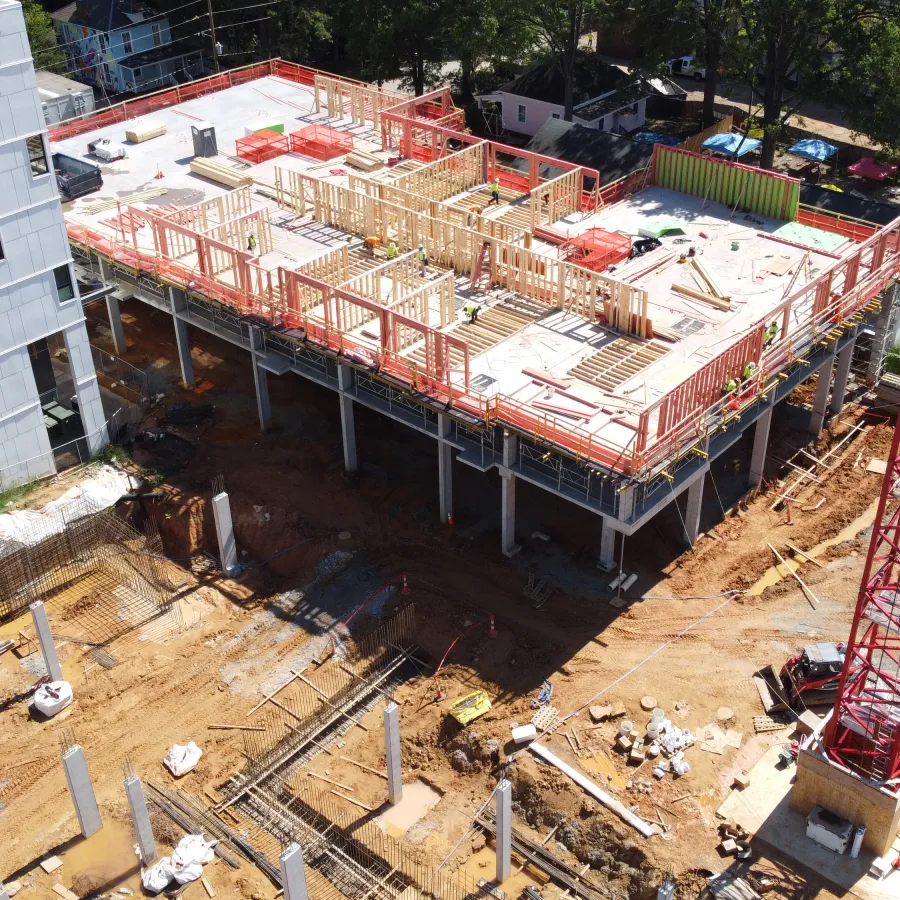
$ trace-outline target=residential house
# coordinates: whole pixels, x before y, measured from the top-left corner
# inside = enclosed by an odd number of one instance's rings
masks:
[[[135,92],[158,89],[203,73],[202,52],[195,37],[173,38],[167,16],[138,0],[77,0],[51,14],[57,23],[60,45],[67,56],[69,72],[84,82],[97,85],[112,93]]]
[[[646,119],[646,101],[652,90],[640,79],[626,74],[620,68],[606,64],[594,54],[581,54],[576,62],[573,122],[597,130],[616,133],[626,133],[640,129]],[[536,66],[489,94],[477,97],[480,108],[487,101],[501,105],[503,129],[532,137],[548,119],[562,119],[564,115],[564,79],[555,65],[549,62]]]

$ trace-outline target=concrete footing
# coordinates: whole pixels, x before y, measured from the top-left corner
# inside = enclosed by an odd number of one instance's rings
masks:
[[[212,504],[218,543],[221,569],[227,576],[233,576],[238,570],[237,550],[234,535],[229,496],[226,492],[222,492],[213,497]]]
[[[358,467],[353,401],[348,392],[352,389],[354,373],[351,367],[338,364],[338,379],[340,412],[342,431],[345,469],[349,472],[355,472]]]
[[[843,407],[846,397],[846,391],[856,342],[855,338],[847,343],[837,356],[836,364],[829,411],[835,415],[839,413]]]
[[[148,811],[140,779],[135,774],[125,778],[124,785],[141,859],[143,865],[149,865],[155,860],[157,855],[156,846]]]
[[[69,790],[78,819],[82,835],[86,838],[91,836],[102,828],[102,823],[83,750],[80,745],[76,744],[68,748],[62,755],[63,766]]]
[[[773,411],[771,404],[756,420],[749,472],[749,483],[751,488],[758,488],[762,483]]]
[[[383,713],[386,762],[388,778],[388,797],[391,805],[396,805],[402,798],[403,783],[399,725],[399,708],[396,703],[392,702],[385,706]]]
[[[30,605],[33,622],[47,671],[52,681],[59,681],[63,680],[61,665],[54,644],[45,608],[43,602],[39,601]]]
[[[705,482],[705,471],[690,486],[687,490],[687,500],[685,520],[686,539],[692,548],[696,542],[700,531],[700,520]]]
[[[251,354],[260,428],[264,432],[271,426],[271,407],[268,389],[268,374],[260,364],[260,356],[265,354],[265,340],[263,330],[258,327],[250,327]]]
[[[828,400],[834,368],[836,347],[835,343],[831,354],[818,371],[818,379],[809,428],[809,432],[816,437],[820,434],[823,428],[828,404]]]
[[[506,778],[499,782],[496,793],[496,882],[499,886],[509,877],[511,870],[512,801],[512,785]]]
[[[445,440],[450,436],[451,426],[451,420],[443,414],[438,414],[438,447],[440,520],[446,525],[452,518],[452,502],[453,498],[452,479],[453,447]]]
[[[285,900],[309,900],[302,849],[298,843],[292,843],[280,854],[280,863],[282,886]]]

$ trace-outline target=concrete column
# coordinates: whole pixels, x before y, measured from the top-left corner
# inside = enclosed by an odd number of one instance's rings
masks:
[[[687,490],[687,504],[685,518],[685,524],[688,543],[693,547],[699,535],[701,510],[705,481],[705,470],[690,486]]]
[[[616,567],[615,546],[615,542],[616,532],[612,526],[611,521],[605,516],[601,516],[601,534],[600,553],[598,565],[602,569],[606,571],[611,571]]]
[[[150,864],[155,860],[157,855],[156,846],[148,811],[140,779],[135,774],[124,779],[124,784],[142,864],[146,866]]]
[[[636,489],[632,486],[624,489],[618,496],[618,518],[621,522],[626,523],[630,521],[634,515],[636,499]]]
[[[82,748],[76,744],[68,748],[63,754],[62,758],[65,775],[83,836],[87,838],[101,829],[102,823]]]
[[[854,336],[838,354],[831,397],[830,412],[837,415],[843,407],[846,395],[846,391],[856,340]]]
[[[78,402],[78,408],[89,451],[93,454],[103,449],[109,442],[106,419],[86,329],[82,321],[62,330],[66,347],[71,375],[73,380]]]
[[[118,297],[106,296],[106,303],[110,327],[115,353],[120,356],[125,352],[127,347],[121,317]],[[100,277],[105,287],[115,283],[111,268],[105,260],[100,259]]]
[[[52,681],[59,681],[63,680],[62,670],[53,640],[45,608],[43,602],[39,601],[30,605],[33,622],[44,660],[46,669]]]
[[[510,876],[511,866],[512,805],[512,784],[506,779],[502,779],[499,784],[496,793],[496,882],[499,887]]]
[[[385,707],[383,712],[386,764],[388,779],[388,794],[390,805],[396,805],[402,799],[403,781],[399,726],[399,709],[396,703],[390,702]]]
[[[280,863],[282,886],[284,893],[284,900],[309,900],[302,849],[298,843],[292,843],[280,854]]]
[[[176,316],[187,309],[186,296],[180,289],[169,287],[169,298],[172,309],[177,351],[182,375],[183,386],[187,389],[192,389],[195,385],[195,379],[192,359],[190,353],[188,324]]]
[[[500,468],[501,480],[501,525],[502,537],[501,550],[506,557],[513,557],[522,549],[515,541],[515,496],[516,486],[515,477],[512,467],[516,463],[518,455],[518,438],[509,432],[504,432],[503,457],[503,464]]]
[[[222,492],[213,497],[212,504],[219,549],[221,570],[228,576],[236,574],[238,567],[237,553],[234,535],[229,496],[226,492]]]
[[[254,326],[250,327],[251,353],[260,427],[261,431],[266,431],[271,425],[271,408],[268,390],[267,371],[260,366],[260,355],[265,352],[265,341],[262,329]]]
[[[821,433],[824,423],[835,358],[836,346],[836,341],[829,356],[818,371],[818,380],[810,422],[809,429],[810,433],[817,436]]]
[[[451,421],[448,416],[438,413],[438,445],[440,520],[446,524],[452,517],[452,501],[453,497],[452,482],[452,465],[453,461],[452,446],[445,442],[451,432]]]
[[[885,352],[891,347],[893,339],[891,325],[892,315],[900,290],[900,285],[894,283],[881,294],[881,308],[877,321],[875,334],[872,340],[872,348],[866,376],[873,382],[881,375]]]
[[[773,411],[773,406],[769,405],[756,421],[749,473],[749,483],[751,488],[758,488],[762,481]]]
[[[358,466],[353,401],[348,392],[352,389],[354,374],[352,368],[338,363],[338,378],[340,413],[342,429],[345,466],[346,471],[355,472]]]

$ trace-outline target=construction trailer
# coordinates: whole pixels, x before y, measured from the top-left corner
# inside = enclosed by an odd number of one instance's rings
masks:
[[[346,468],[358,465],[353,410],[362,404],[437,440],[441,518],[452,518],[452,460],[502,475],[502,551],[515,553],[515,484],[521,478],[600,515],[600,563],[614,565],[616,534],[630,535],[685,492],[683,527],[688,544],[697,540],[705,479],[712,463],[755,424],[749,485],[761,484],[773,408],[803,381],[818,380],[809,428],[814,435],[843,405],[857,338],[864,336],[875,372],[889,337],[895,303],[900,218],[885,227],[803,206],[797,179],[658,145],[648,167],[606,185],[601,172],[467,134],[446,88],[415,99],[276,59],[125,103],[51,130],[53,149],[79,155],[88,141],[119,136],[149,115],[167,133],[129,148],[130,166],[103,174],[119,201],[77,204],[65,215],[69,239],[79,258],[119,291],[171,314],[184,384],[194,384],[189,329],[201,328],[249,352],[263,430],[272,418],[266,378],[292,372],[336,392],[340,404]],[[242,120],[282,122],[288,136],[314,125],[353,135],[353,153],[333,158],[334,142],[310,155],[279,134],[271,138],[273,155],[254,163],[230,153],[245,138]],[[612,267],[588,268],[567,257],[573,239],[605,233],[655,239]],[[184,162],[190,120],[213,123],[220,152],[199,177]],[[163,174],[159,190],[146,192],[147,171]],[[120,317],[115,297],[108,303],[114,334]],[[461,309],[474,303],[481,309],[470,324]],[[178,188],[178,204],[157,195]]]

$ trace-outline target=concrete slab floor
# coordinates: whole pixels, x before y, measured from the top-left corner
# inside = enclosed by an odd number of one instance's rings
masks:
[[[847,855],[839,856],[806,837],[806,818],[790,809],[790,791],[796,771],[794,767],[784,769],[777,765],[782,745],[774,745],[750,771],[750,785],[744,790],[734,790],[716,812],[720,817],[733,820],[759,840],[796,860],[840,887],[866,900],[894,900],[900,893],[900,874],[895,872],[881,882],[871,878],[867,873],[874,857],[864,851],[854,860]]]

